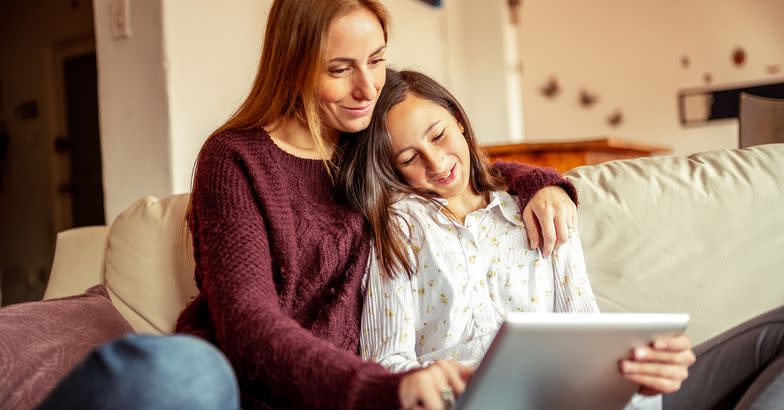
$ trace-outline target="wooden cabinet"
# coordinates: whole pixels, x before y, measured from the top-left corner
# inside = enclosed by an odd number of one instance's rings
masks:
[[[570,142],[523,143],[489,146],[483,147],[492,161],[498,160],[522,162],[529,164],[554,168],[561,172],[583,165],[591,165],[613,160],[665,154],[671,151],[668,147],[636,143],[617,138],[600,138],[596,139]]]

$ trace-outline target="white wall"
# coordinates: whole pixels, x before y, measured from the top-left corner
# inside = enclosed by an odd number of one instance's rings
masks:
[[[126,39],[113,39],[110,30],[109,1],[94,0],[94,15],[99,81],[99,102],[105,207],[107,223],[111,223],[119,213],[140,197],[146,195],[164,196],[173,193],[173,170],[169,155],[172,144],[170,139],[171,123],[166,71],[167,64],[163,41],[163,23],[160,0],[130,1],[130,21],[132,36]]]
[[[440,82],[450,83],[450,73],[447,65],[448,53],[446,37],[447,24],[445,11],[446,5],[439,8],[433,7],[417,0],[383,0],[391,16],[392,22],[387,55],[387,61],[392,68],[416,70],[427,74]]]
[[[249,91],[257,68],[268,10],[272,4],[272,0],[236,0],[229,3],[218,3],[213,0],[190,0],[186,2],[169,1],[163,2],[164,27],[164,45],[168,62],[166,76],[170,122],[170,164],[172,175],[172,193],[190,192],[193,167],[199,151],[205,139],[232,114],[242,102]]]
[[[671,146],[677,154],[737,146],[737,121],[731,120],[686,129],[679,124],[676,97],[679,89],[703,85],[703,73],[711,72],[714,86],[761,80],[775,80],[774,76],[766,73],[765,65],[784,64],[784,3],[778,0],[697,0],[686,2],[675,0],[596,0],[591,2],[564,0],[532,0],[524,2],[521,12],[522,22],[520,33],[524,72],[525,133],[527,139],[575,139],[610,135],[646,142]],[[551,75],[559,77],[562,93],[554,100],[544,99],[538,91]],[[600,101],[590,109],[581,108],[576,99],[581,86],[599,94]],[[741,70],[731,64],[730,55],[736,46],[745,47],[748,62]],[[623,110],[625,121],[619,128],[611,128],[605,118],[616,109]],[[681,55],[690,56],[690,68],[680,68]]]

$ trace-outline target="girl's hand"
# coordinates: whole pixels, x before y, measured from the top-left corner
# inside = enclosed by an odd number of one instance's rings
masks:
[[[464,391],[466,383],[476,368],[466,366],[454,361],[437,360],[429,366],[414,371],[403,377],[399,387],[399,396],[402,409],[431,409],[438,410],[450,408],[454,403],[454,399]],[[443,398],[450,395],[452,399],[451,403]]]
[[[653,342],[650,347],[640,347],[632,350],[631,359],[621,360],[620,365],[621,372],[626,379],[641,385],[640,394],[647,395],[654,395],[664,393],[672,393],[679,390],[683,381],[688,377],[688,367],[694,363],[696,358],[691,348],[691,341],[689,337],[683,335],[674,337],[662,338]]]
[[[575,204],[562,188],[557,186],[549,186],[538,191],[530,200],[523,211],[523,219],[526,226],[530,249],[536,249],[541,245],[542,255],[549,256],[556,246],[561,246],[566,242],[577,227],[577,209]]]

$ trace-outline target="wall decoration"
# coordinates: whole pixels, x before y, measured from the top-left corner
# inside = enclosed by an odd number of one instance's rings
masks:
[[[591,93],[585,90],[586,89],[581,89],[579,95],[579,103],[582,107],[586,108],[590,108],[592,106],[598,101],[598,97],[595,93]]]
[[[560,92],[560,87],[558,81],[556,77],[552,76],[546,84],[539,88],[542,95],[550,99],[555,98]]]
[[[703,76],[703,81],[706,85],[710,85],[712,82],[712,75],[709,73],[704,73]]]
[[[688,56],[684,55],[680,58],[681,67],[685,69],[689,68],[690,64],[690,60]]]
[[[739,68],[743,66],[745,64],[746,60],[746,53],[744,49],[739,47],[734,50],[733,49],[732,57],[732,61],[735,66]]]
[[[779,64],[775,64],[773,65],[767,65],[766,68],[766,72],[769,74],[778,74],[781,70],[781,65]]]
[[[442,0],[419,0],[421,1],[435,7],[440,7],[442,2],[440,1]]]
[[[623,122],[623,114],[620,110],[616,110],[608,116],[607,121],[608,125],[615,128],[616,127],[620,126]]]

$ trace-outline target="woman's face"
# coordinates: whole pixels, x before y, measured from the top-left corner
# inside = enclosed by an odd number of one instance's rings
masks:
[[[375,104],[385,81],[386,66],[384,58],[386,47],[383,30],[377,17],[365,9],[359,8],[336,19],[329,27],[326,44],[326,71],[321,75],[319,88],[321,121],[329,129],[344,132],[358,132],[368,127]]]
[[[462,128],[454,116],[445,108],[431,101],[409,94],[403,101],[388,111],[386,118],[386,126],[391,139],[393,161],[397,170],[411,187],[420,192],[431,192],[441,198],[450,199],[469,193],[468,187],[471,173],[470,162],[470,152]]]

